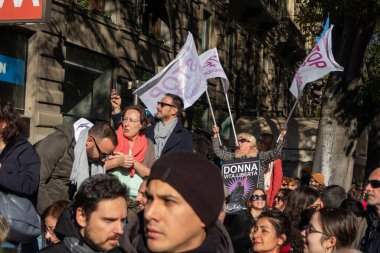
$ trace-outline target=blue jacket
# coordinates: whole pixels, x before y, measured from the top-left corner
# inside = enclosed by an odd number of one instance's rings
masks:
[[[171,151],[177,150],[188,151],[193,151],[193,141],[191,133],[186,129],[183,127],[182,122],[180,118],[179,117],[177,123],[175,126],[162,151],[161,156],[165,155],[166,154]],[[146,136],[153,141],[154,144],[156,144],[154,137],[154,128],[158,120],[156,119],[151,126],[148,127],[145,132]]]
[[[35,200],[39,184],[40,166],[40,160],[37,153],[32,145],[23,137],[19,137],[7,143],[0,156],[0,190],[6,192],[10,192],[20,196],[23,196],[35,203]]]

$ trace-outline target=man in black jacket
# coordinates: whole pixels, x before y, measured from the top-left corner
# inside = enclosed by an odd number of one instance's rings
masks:
[[[85,180],[81,185],[74,199],[73,203],[63,212],[58,221],[54,232],[60,240],[60,243],[51,246],[40,251],[44,253],[75,253],[98,252],[125,252],[119,246],[119,240],[123,232],[123,228],[127,214],[127,204],[128,192],[127,188],[120,183],[117,178],[110,174],[99,174]]]

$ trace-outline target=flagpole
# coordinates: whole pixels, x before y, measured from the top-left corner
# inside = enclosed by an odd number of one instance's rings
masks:
[[[227,104],[230,117],[231,121],[231,123],[235,139],[235,143],[237,147],[238,145],[238,144],[236,132],[234,125],[234,123],[231,111],[229,102],[227,93],[223,93],[225,94]]]
[[[216,122],[215,116],[214,115],[212,106],[208,92],[207,88],[206,90],[206,94],[207,98],[209,104],[212,117],[214,124],[215,125],[217,125]],[[219,131],[217,134],[220,147],[221,145],[222,147],[221,137],[220,139]]]
[[[301,96],[301,93],[299,93],[297,98],[289,114],[285,123],[285,124],[284,128],[287,129],[288,121],[289,123],[290,118],[292,115],[296,107],[296,106],[298,103]],[[279,136],[276,142],[277,143],[278,143],[280,136]]]

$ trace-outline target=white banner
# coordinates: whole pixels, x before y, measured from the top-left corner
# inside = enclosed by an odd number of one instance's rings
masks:
[[[205,81],[206,80],[210,78],[220,77],[222,80],[222,82],[224,93],[227,93],[230,85],[227,77],[225,73],[221,64],[220,63],[218,53],[216,48],[212,48],[199,56],[200,61],[202,68],[202,73],[204,77]]]
[[[296,73],[291,86],[290,90],[293,95],[298,98],[298,97],[306,85],[308,83],[316,80],[321,78],[332,71],[342,71],[345,69],[335,62],[332,52],[331,47],[331,33],[333,28],[333,24],[329,29],[319,41],[315,47],[310,53]]]
[[[181,49],[176,58],[165,67],[165,69],[147,81],[133,93],[137,94],[152,114],[157,114],[157,102],[161,100],[165,95],[167,93],[171,93],[180,96],[184,101],[184,109],[190,106],[207,90],[207,83],[201,74],[201,66],[192,34],[189,32],[185,45]]]

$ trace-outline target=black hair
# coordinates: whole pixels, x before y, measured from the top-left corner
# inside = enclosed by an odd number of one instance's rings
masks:
[[[2,131],[1,135],[5,143],[7,143],[22,135],[26,135],[26,129],[27,129],[24,122],[18,113],[13,107],[11,103],[2,99],[0,101],[0,123],[5,123],[6,125],[4,129]]]
[[[89,219],[91,214],[96,210],[99,202],[103,200],[111,200],[120,197],[124,198],[127,202],[129,196],[129,192],[127,188],[123,185],[120,182],[114,175],[110,174],[97,174],[87,179],[82,183],[77,192],[74,198],[73,203],[74,211],[78,208],[82,208],[85,214],[87,219]]]
[[[331,185],[326,187],[325,187],[321,195],[321,199],[325,208],[337,208],[341,205],[342,201],[346,199],[347,198],[347,194],[344,188],[338,185]]]
[[[115,147],[118,143],[116,134],[114,130],[110,124],[106,123],[97,123],[90,128],[89,132],[89,136],[93,136],[99,139],[102,139],[109,138]]]
[[[178,109],[177,116],[183,115],[182,114],[182,112],[184,108],[184,103],[182,98],[177,95],[170,93],[166,93],[165,96],[167,96],[171,98],[172,98],[172,104]]]

